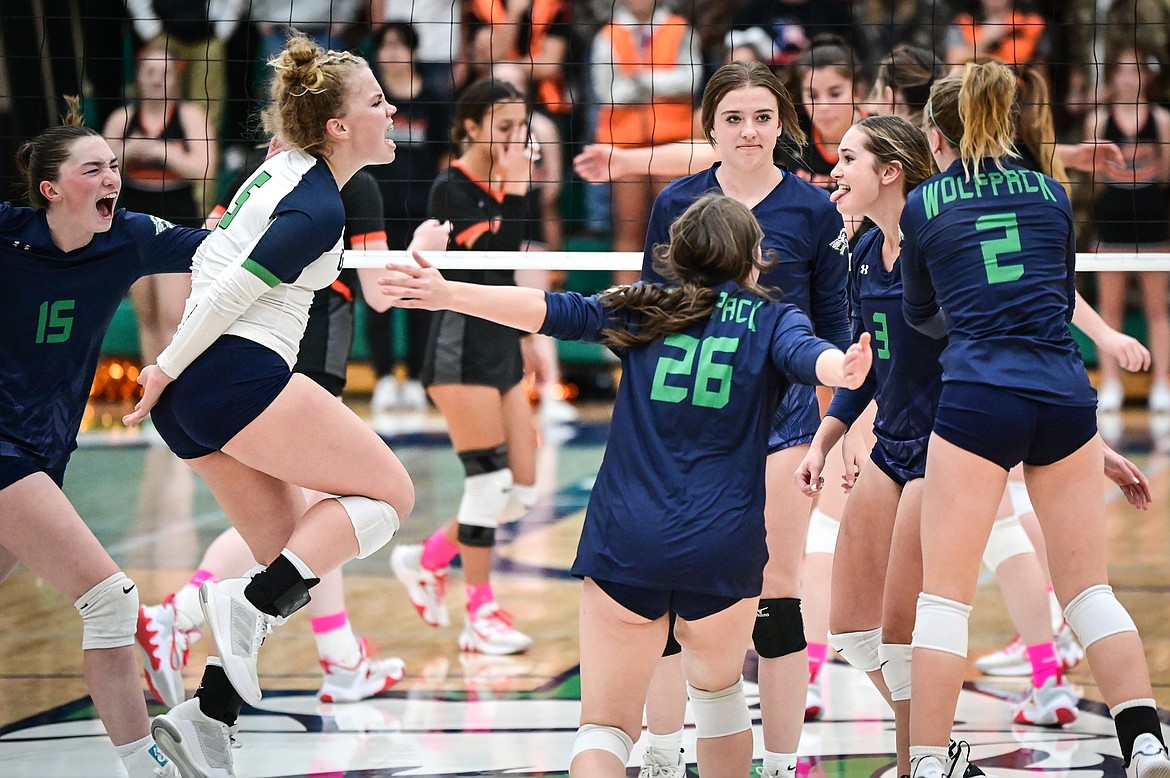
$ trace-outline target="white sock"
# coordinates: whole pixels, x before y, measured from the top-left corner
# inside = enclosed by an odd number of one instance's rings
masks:
[[[303,579],[308,580],[318,578],[307,564],[303,561],[293,552],[286,548],[280,554],[291,562]]]
[[[174,602],[176,610],[176,627],[181,630],[188,631],[195,629],[202,629],[205,619],[199,599],[199,588],[188,583],[179,589],[174,596]]]
[[[320,659],[329,659],[343,667],[352,668],[356,666],[362,657],[358,640],[352,628],[351,623],[347,620],[344,625],[321,633],[314,632],[314,637]]]
[[[157,768],[169,762],[158,748],[152,736],[149,735],[141,739],[130,743],[115,747],[116,752],[121,760],[130,778],[155,778]]]
[[[791,776],[795,775],[797,760],[797,755],[795,754],[773,752],[766,750],[764,751],[762,767],[765,773],[769,771],[777,771],[782,775]]]
[[[673,763],[677,763],[681,760],[682,740],[683,732],[681,729],[674,732],[663,734],[655,734],[647,729],[648,745],[650,750],[669,760]]]

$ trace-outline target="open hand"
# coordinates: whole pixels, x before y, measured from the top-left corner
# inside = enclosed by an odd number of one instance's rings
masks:
[[[137,378],[137,383],[144,387],[144,394],[141,400],[136,404],[133,412],[124,416],[122,421],[128,426],[137,426],[147,417],[166,387],[174,380],[164,372],[156,364],[145,366]]]

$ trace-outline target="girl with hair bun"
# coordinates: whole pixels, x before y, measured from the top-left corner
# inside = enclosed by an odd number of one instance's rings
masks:
[[[323,50],[306,37],[293,35],[282,53],[270,62],[275,71],[270,106],[264,113],[266,129],[289,149],[271,156],[248,178],[197,254],[184,319],[169,346],[139,376],[145,395],[125,421],[135,425],[149,413],[166,444],[203,478],[256,559],[269,564],[251,576],[203,583],[200,598],[217,654],[210,656],[197,695],[155,719],[152,730],[162,749],[187,773],[205,776],[232,776],[231,730],[242,704],[261,700],[256,657],[267,633],[308,602],[319,577],[356,557],[365,558],[386,544],[414,506],[413,484],[401,463],[369,426],[312,379],[292,371],[315,291],[330,285],[340,274],[333,251],[339,250],[345,217],[340,190],[363,166],[393,162],[396,147],[388,137],[394,112],[365,61],[349,53]],[[307,505],[301,487],[336,496]]]
[[[1012,111],[1018,83],[1010,68],[994,63],[967,65],[962,76],[935,82],[926,111],[927,138],[941,172],[912,191],[901,219],[903,311],[908,323],[931,337],[949,337],[941,356],[943,386],[928,449],[922,508],[923,583],[917,606],[913,642],[910,759],[914,778],[965,774],[970,748],[949,738],[967,659],[967,624],[983,551],[1011,468],[1022,460],[1026,485],[1045,533],[1054,588],[1067,621],[1084,646],[1093,674],[1115,722],[1128,778],[1170,775],[1141,640],[1131,618],[1107,584],[1102,495],[1096,476],[1105,461],[1096,421],[1096,398],[1068,328],[1075,305],[1075,235],[1071,207],[1063,187],[1053,179],[1014,164]]]

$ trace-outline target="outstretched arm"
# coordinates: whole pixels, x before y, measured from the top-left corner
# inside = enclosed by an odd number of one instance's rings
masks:
[[[446,279],[416,251],[412,253],[419,266],[387,265],[387,274],[378,280],[383,294],[390,298],[394,307],[434,310],[449,310],[481,318],[531,333],[539,330],[547,315],[545,293],[538,289],[504,286],[491,286],[450,281]]]
[[[1094,342],[1101,351],[1115,358],[1123,369],[1133,372],[1148,370],[1151,362],[1150,352],[1137,340],[1110,327],[1077,291],[1075,298],[1072,323]]]

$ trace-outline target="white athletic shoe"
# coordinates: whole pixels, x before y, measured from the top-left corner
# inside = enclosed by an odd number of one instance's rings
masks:
[[[926,756],[913,761],[911,765],[911,778],[949,778],[946,771],[947,766],[943,764],[941,759],[935,756]]]
[[[1107,412],[1119,411],[1124,401],[1124,389],[1120,381],[1105,381],[1098,390],[1098,407],[1100,411]]]
[[[175,764],[169,761],[158,745],[154,744],[148,748],[140,750],[121,759],[128,778],[183,778]]]
[[[426,410],[428,401],[426,390],[418,380],[408,379],[400,385],[398,392],[398,407],[403,410],[419,412]]]
[[[1152,384],[1148,396],[1148,407],[1150,412],[1155,413],[1163,413],[1170,412],[1170,384],[1162,382]]]
[[[512,617],[494,601],[490,601],[480,606],[474,614],[465,614],[465,624],[458,641],[460,650],[496,655],[504,655],[520,653],[528,649],[532,644],[532,638],[512,627]]]
[[[1129,766],[1125,768],[1127,778],[1170,778],[1170,758],[1168,758],[1166,749],[1153,734],[1143,733],[1136,738]]]
[[[647,748],[643,755],[642,764],[639,771],[638,778],[684,778],[686,774],[686,767],[681,749],[676,760],[672,762],[669,758],[663,756],[651,748]]]
[[[424,622],[433,627],[445,627],[449,625],[450,619],[445,600],[447,589],[448,566],[432,572],[421,565],[423,546],[418,544],[398,544],[391,553],[391,568],[398,580],[405,586],[410,600]]]
[[[199,699],[192,698],[162,715],[155,717],[151,725],[151,733],[159,747],[177,768],[184,778],[235,778],[232,761],[232,735],[228,726],[203,714],[199,707]]]
[[[396,408],[399,402],[399,388],[397,380],[392,374],[377,379],[371,398],[371,410],[375,413],[386,413]]]
[[[793,778],[796,774],[796,765],[793,765],[790,770],[786,770],[779,768],[766,768],[761,765],[753,768],[752,775],[758,778]]]
[[[185,689],[181,673],[187,662],[189,648],[188,635],[175,626],[176,614],[172,598],[168,598],[162,605],[140,606],[136,634],[136,643],[142,655],[146,682],[151,693],[160,702],[171,708],[183,702],[185,698]]]
[[[807,722],[820,720],[823,713],[823,709],[820,678],[809,683],[806,694],[806,703],[804,716],[804,720]]]
[[[1079,643],[1070,626],[1065,622],[1058,631],[1055,638],[1057,655],[1062,665],[1062,672],[1069,671],[1078,665],[1085,657],[1084,649]]]
[[[543,426],[552,426],[575,423],[578,419],[578,412],[576,408],[566,401],[549,394],[542,396],[539,407],[539,417]]]
[[[318,693],[318,699],[325,703],[357,702],[377,695],[388,690],[405,676],[405,664],[400,658],[375,659],[368,656],[368,641],[364,638],[359,641],[360,659],[354,667],[346,667],[327,659],[321,659],[321,666],[324,673],[324,681]]]
[[[1028,695],[1013,711],[1013,723],[1053,727],[1059,727],[1074,722],[1077,717],[1077,699],[1063,678],[1055,675],[1047,679],[1041,687],[1032,687]]]
[[[200,598],[206,621],[222,662],[224,671],[233,687],[245,702],[256,706],[263,696],[258,681],[257,662],[258,651],[278,618],[262,613],[245,598],[244,591],[251,578],[233,578],[217,582],[205,581],[200,588]]]
[[[987,675],[998,676],[1026,676],[1031,674],[1031,665],[1027,655],[1026,646],[1017,634],[1004,648],[979,658],[974,663],[976,668],[981,672]]]
[[[989,778],[995,778],[970,762],[970,744],[966,741],[957,741],[951,740],[948,745],[948,758],[944,769],[946,778],[978,778],[982,776]]]

